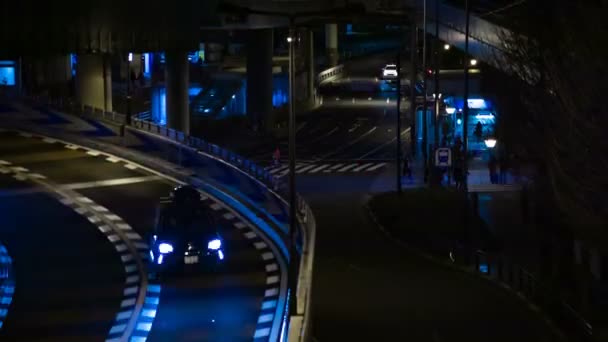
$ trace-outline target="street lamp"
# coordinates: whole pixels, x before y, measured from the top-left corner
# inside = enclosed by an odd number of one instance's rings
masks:
[[[131,87],[130,85],[131,81],[130,77],[131,73],[131,63],[133,59],[133,53],[128,53],[127,60],[127,67],[126,80],[127,84],[126,101],[126,118],[125,116],[126,121],[125,124],[127,125],[131,125]]]
[[[448,44],[444,44],[444,50],[450,50],[450,45]]]
[[[285,18],[289,18],[289,34],[287,40],[289,44],[289,169],[289,240],[289,255],[288,286],[290,295],[288,305],[289,309],[287,321],[289,325],[289,317],[297,311],[296,289],[297,285],[296,277],[298,268],[296,246],[297,207],[296,182],[295,183],[296,139],[295,97],[295,55],[296,19],[301,18],[329,17],[361,15],[366,14],[366,8],[360,5],[348,5],[344,7],[321,11],[314,11],[298,13],[290,12],[280,12],[257,10],[224,2],[221,2],[218,9],[220,13],[243,15],[255,14]]]
[[[484,142],[487,148],[491,149],[495,147],[497,143],[497,140],[493,138],[488,138],[484,140]]]
[[[476,66],[478,62],[476,59],[471,59],[470,61],[470,65],[472,66]]]

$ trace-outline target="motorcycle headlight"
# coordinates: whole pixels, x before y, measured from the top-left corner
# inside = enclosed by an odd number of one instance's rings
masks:
[[[158,247],[159,252],[163,254],[167,254],[173,252],[173,247],[171,244],[167,243],[160,243]]]
[[[222,244],[220,239],[213,239],[208,242],[208,249],[211,250],[216,250],[220,249]]]

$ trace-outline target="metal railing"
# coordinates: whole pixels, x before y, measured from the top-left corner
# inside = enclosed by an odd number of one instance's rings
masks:
[[[327,81],[333,80],[338,78],[343,75],[344,69],[344,65],[339,65],[328,69],[318,74],[317,79],[317,83],[321,83]]]
[[[556,289],[541,281],[531,272],[516,263],[511,261],[503,255],[494,255],[481,250],[474,250],[471,258],[461,255],[462,258],[451,259],[456,263],[468,268],[472,267],[474,271],[500,284],[505,285],[538,307],[568,336],[584,341],[592,341],[593,331],[592,325],[557,293]]]
[[[313,213],[305,200],[298,196],[297,209],[299,226],[298,232],[299,250],[299,267],[297,287],[297,311],[290,321],[290,327],[283,327],[289,334],[289,341],[305,342],[311,340],[310,308],[315,235],[316,225]],[[159,136],[221,160],[231,165],[257,180],[286,205],[287,188],[282,180],[274,176],[264,168],[236,153],[200,138],[188,135],[183,132],[153,123],[153,122],[132,117],[132,128]],[[87,117],[121,126],[125,125],[127,116],[114,112],[107,112],[91,106],[78,104],[68,100],[33,97],[25,100],[33,104],[46,106],[50,108],[70,114]]]

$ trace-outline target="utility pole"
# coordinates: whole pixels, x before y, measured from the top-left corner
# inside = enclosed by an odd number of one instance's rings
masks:
[[[439,0],[435,0],[435,31],[434,58],[434,95],[435,93],[434,102],[434,118],[433,122],[434,128],[434,149],[432,155],[434,155],[434,151],[439,147],[439,109],[440,105],[439,98],[439,76],[440,64],[439,33]]]
[[[469,0],[466,0],[465,5],[466,21],[465,36],[464,67],[464,75],[463,118],[463,158],[464,156],[463,165],[463,182],[465,193],[468,193],[468,163],[467,159],[468,151],[468,124],[469,108],[468,104],[469,88],[469,37],[470,15],[470,7]]]
[[[414,13],[411,17],[410,38],[410,59],[411,65],[410,88],[410,111],[412,123],[410,130],[410,138],[411,156],[415,157],[416,154],[417,140],[416,130],[418,125],[416,115],[416,93],[415,88],[417,80],[417,31],[416,16]]]
[[[427,115],[427,73],[426,52],[427,21],[426,6],[427,0],[424,0],[423,11],[423,59],[422,63],[423,69],[423,107],[422,114],[423,136],[422,143],[423,151],[423,161],[424,166],[423,168],[425,184],[427,180],[428,158],[428,135],[427,128],[428,130]]]
[[[396,123],[397,127],[396,132],[397,137],[396,159],[397,163],[396,167],[397,173],[397,192],[400,193],[402,192],[402,183],[401,172],[402,174],[401,166],[402,168],[401,159],[402,146],[401,135],[401,114],[400,110],[401,104],[401,80],[402,76],[401,71],[401,51],[397,55],[397,60],[396,64],[397,68],[397,85],[396,118],[397,122]]]
[[[297,300],[296,296],[297,278],[297,256],[296,245],[297,213],[296,174],[295,175],[296,153],[296,126],[294,90],[295,80],[295,57],[296,31],[294,23],[295,18],[290,17],[290,21],[288,41],[289,45],[289,157],[289,202],[290,210],[289,218],[290,222],[289,227],[289,270],[288,274],[289,302],[289,316],[297,312]]]

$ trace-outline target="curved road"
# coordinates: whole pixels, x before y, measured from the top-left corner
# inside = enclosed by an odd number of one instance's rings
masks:
[[[0,132],[0,209],[3,223],[0,227],[0,238],[13,258],[17,285],[13,300],[0,333],[0,340],[24,341],[28,340],[79,341],[104,340],[121,329],[118,316],[123,312],[131,281],[118,252],[119,247],[100,232],[99,225],[60,201],[58,197],[36,182],[36,178],[66,191],[73,191],[98,207],[107,209],[106,219],[120,219],[135,235],[144,236],[152,227],[156,204],[161,196],[166,196],[175,183],[124,161],[50,140],[20,135],[12,132]],[[184,278],[170,278],[160,284],[159,292],[150,282],[147,293],[156,292],[158,308],[146,309],[152,301],[147,298],[141,314],[148,320],[138,319],[134,337],[148,334],[151,341],[183,341],[202,340],[225,341],[250,341],[255,333],[267,285],[267,273],[260,251],[234,226],[239,219],[219,203],[208,197],[206,203],[213,207],[228,249],[227,259],[221,271],[215,274],[203,273]]]

